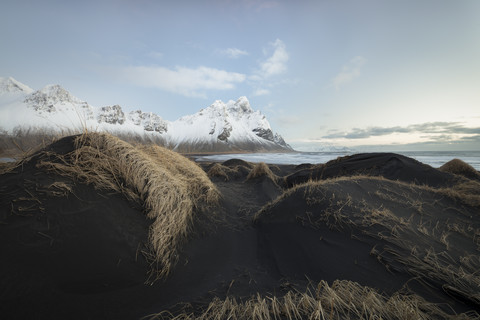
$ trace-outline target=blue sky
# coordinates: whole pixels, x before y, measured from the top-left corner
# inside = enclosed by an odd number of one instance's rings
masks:
[[[140,109],[155,112],[169,121],[193,113],[219,99],[225,101],[247,95],[253,108],[261,110],[268,118],[273,128],[295,147],[304,149],[325,145],[349,146],[388,145],[390,149],[467,149],[480,150],[480,1],[413,0],[389,1],[255,1],[251,0],[173,1],[140,0],[136,1],[39,1],[5,0],[0,5],[0,76],[11,76],[37,90],[48,84],[60,84],[76,96],[96,106],[119,104],[126,110]]]

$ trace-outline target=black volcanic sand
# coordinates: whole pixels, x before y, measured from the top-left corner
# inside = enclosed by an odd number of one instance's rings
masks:
[[[216,219],[208,224],[198,225],[181,251],[179,262],[167,279],[146,284],[149,265],[144,257],[151,221],[146,218],[140,205],[128,201],[123,195],[94,187],[38,168],[38,157],[32,157],[11,172],[0,175],[0,314],[3,319],[133,319],[168,310],[175,314],[186,308],[195,311],[202,310],[214,297],[246,299],[257,293],[281,296],[289,290],[303,291],[310,284],[325,280],[330,283],[337,279],[354,281],[389,295],[401,290],[417,294],[452,314],[480,310],[478,271],[479,266],[480,220],[479,193],[452,193],[458,184],[467,185],[476,181],[435,169],[403,156],[387,153],[353,155],[321,165],[269,166],[271,173],[247,179],[255,164],[234,159],[221,163],[200,163],[222,194],[221,206],[210,210]],[[47,148],[52,152],[65,153],[71,150],[71,141],[64,139]]]

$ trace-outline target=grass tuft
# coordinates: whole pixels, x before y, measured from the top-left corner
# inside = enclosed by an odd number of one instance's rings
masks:
[[[210,177],[217,177],[224,178],[225,182],[229,180],[229,175],[228,177],[227,171],[233,171],[233,170],[218,163],[216,163],[208,170],[207,175]]]
[[[244,301],[239,301],[231,296],[224,299],[214,298],[204,310],[197,314],[188,310],[176,315],[166,311],[144,317],[150,319],[167,319],[171,320],[188,319],[200,319],[204,320],[217,319],[257,319],[262,320],[287,319],[399,319],[479,319],[479,315],[475,313],[455,315],[446,314],[439,306],[427,301],[415,294],[398,292],[390,296],[379,293],[374,289],[359,284],[355,282],[344,280],[335,280],[331,286],[325,281],[320,281],[316,287],[308,288],[306,292],[288,291],[282,298],[268,295],[264,297],[258,294]]]
[[[255,179],[261,177],[267,177],[271,179],[272,181],[277,182],[278,178],[271,170],[266,163],[262,162],[260,162],[255,164],[255,165],[250,172],[247,177],[247,180],[250,180]]]
[[[146,213],[147,217],[153,220],[150,230],[149,239],[153,251],[152,256],[154,267],[150,275],[152,281],[168,276],[179,257],[179,249],[191,230],[195,218],[194,211],[210,205],[215,205],[219,198],[219,193],[202,169],[188,159],[174,152],[158,146],[140,146],[136,147],[109,134],[87,133],[76,137],[74,150],[66,155],[61,155],[45,152],[38,165],[74,179],[78,179],[99,189],[113,190],[122,193],[129,199],[141,203]]]
[[[307,183],[290,188],[282,195],[256,213],[254,220],[259,220],[262,216],[276,212],[275,208],[290,197],[301,197],[307,206],[297,213],[296,220],[315,228],[329,227],[345,231],[357,230],[361,237],[370,237],[382,244],[382,254],[373,249],[372,254],[382,261],[387,269],[395,268],[405,270],[421,281],[445,291],[459,299],[474,305],[480,306],[480,256],[477,251],[480,244],[480,231],[473,215],[477,212],[480,205],[480,198],[478,182],[461,178],[459,184],[449,188],[435,188],[388,180],[380,177],[352,176]],[[444,208],[438,205],[439,200],[448,203],[459,203],[462,210],[455,213],[432,215],[431,213]],[[360,188],[377,191],[370,193],[363,193],[364,198],[343,193],[335,194],[340,189],[355,192]],[[470,242],[470,247],[458,247],[459,241],[466,244]],[[455,217],[455,224],[449,221],[449,217]]]
[[[453,159],[440,167],[439,170],[446,172],[464,176],[465,177],[471,179],[479,179],[480,177],[480,173],[474,168],[470,165],[459,159]]]

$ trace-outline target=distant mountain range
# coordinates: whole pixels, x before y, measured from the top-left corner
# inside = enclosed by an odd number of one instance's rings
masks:
[[[279,134],[273,132],[267,119],[260,111],[254,111],[246,97],[241,97],[235,101],[230,100],[226,103],[218,100],[211,105],[192,115],[188,115],[172,122],[164,120],[157,114],[135,110],[127,113],[118,105],[95,107],[73,96],[59,85],[49,85],[36,91],[12,78],[0,78],[0,133],[7,135],[33,134],[37,133],[59,135],[79,133],[85,130],[107,132],[129,139],[152,141],[180,152],[214,152],[288,151],[292,149]]]

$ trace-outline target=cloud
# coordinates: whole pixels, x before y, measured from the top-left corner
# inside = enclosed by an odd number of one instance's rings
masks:
[[[279,85],[290,84],[294,84],[298,83],[298,80],[281,79],[274,76],[284,73],[287,69],[287,63],[289,59],[289,55],[286,49],[286,45],[279,38],[274,41],[269,43],[267,48],[263,48],[263,53],[266,57],[265,60],[260,61],[257,69],[252,73],[248,75],[248,83],[254,90],[253,95],[258,96],[270,94],[272,89]]]
[[[235,88],[235,84],[243,82],[246,77],[244,74],[226,71],[202,66],[194,69],[183,67],[176,67],[172,69],[161,67],[130,66],[118,69],[113,72],[122,80],[138,86],[159,88],[170,92],[177,93],[187,96],[200,97],[206,97],[205,90],[227,90]]]
[[[356,78],[360,76],[362,66],[366,63],[366,59],[360,56],[357,56],[350,60],[348,64],[344,66],[341,72],[336,75],[332,81],[333,86],[338,90],[342,86],[352,81]]]
[[[326,139],[335,139],[339,138],[352,139],[362,139],[388,135],[396,133],[420,133],[428,135],[428,138],[434,139],[445,139],[455,134],[480,135],[480,127],[465,127],[461,122],[427,122],[429,123],[415,124],[403,127],[398,126],[390,127],[370,127],[365,129],[355,128],[348,132],[334,132],[322,137]]]
[[[270,94],[270,91],[266,89],[258,88],[260,89],[255,90],[253,94],[255,96],[259,96],[266,95]]]
[[[272,55],[268,58],[264,62],[260,63],[260,69],[258,73],[262,78],[266,78],[283,73],[287,70],[287,63],[289,59],[289,54],[287,53],[285,44],[280,39],[276,39],[273,43],[270,43],[270,45],[274,50]]]
[[[224,70],[202,66],[195,68],[191,68],[180,66],[173,67],[157,66],[128,66],[122,67],[103,68],[109,75],[124,82],[138,86],[156,88],[190,97],[206,97],[207,90],[227,90],[234,89],[238,83],[242,83],[247,79],[247,75],[242,73],[232,72]],[[266,59],[260,62],[258,68],[253,73],[248,75],[248,84],[253,90],[253,94],[256,96],[266,95],[271,93],[271,89],[275,86],[275,80],[270,77],[284,73],[287,69],[287,63],[289,59],[285,44],[279,39],[269,43],[268,50],[269,54]],[[242,56],[249,55],[247,51],[236,48],[229,48],[221,50],[215,52],[230,58],[238,58]],[[162,54],[158,52],[151,52],[150,57],[161,58]]]
[[[252,81],[253,82],[262,82],[263,78],[260,75],[256,74],[252,74],[248,76],[248,80]]]
[[[235,59],[245,55],[248,55],[249,53],[247,51],[241,50],[237,48],[226,48],[228,49],[220,50],[218,52],[219,54],[231,58]]]

